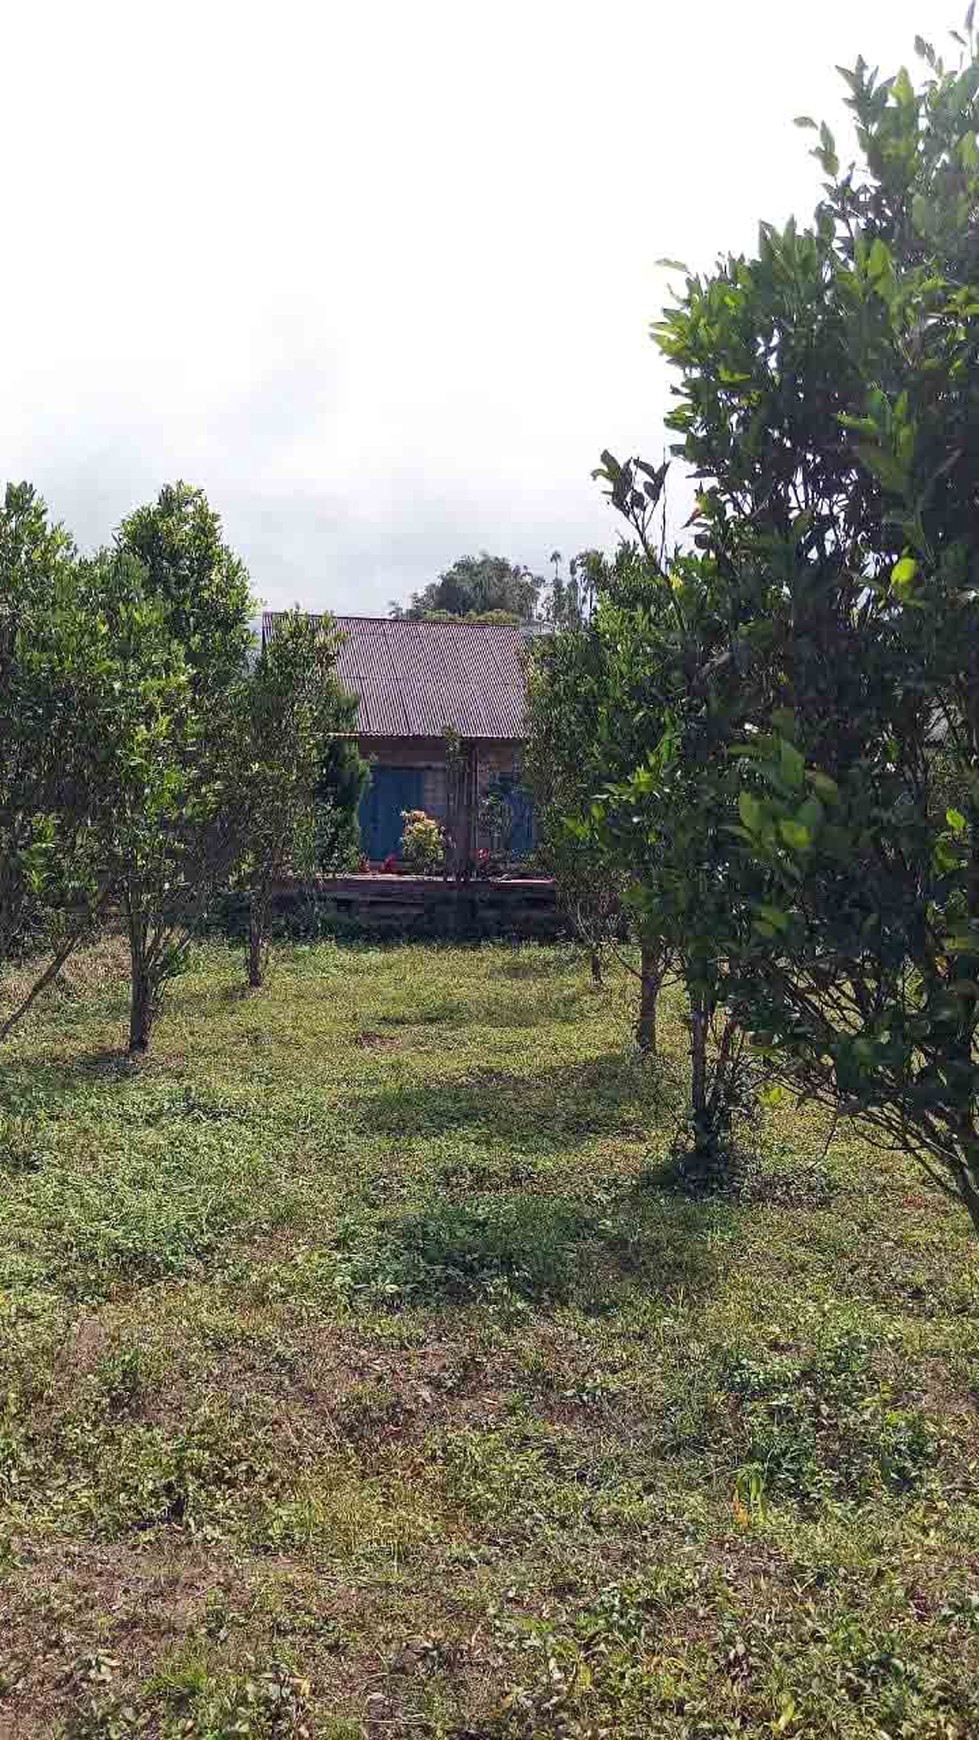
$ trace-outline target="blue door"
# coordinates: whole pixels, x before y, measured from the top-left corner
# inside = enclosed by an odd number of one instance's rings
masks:
[[[394,767],[375,764],[371,770],[371,777],[360,803],[359,815],[362,849],[370,861],[382,861],[392,853],[399,855],[403,828],[402,811],[421,808],[423,804],[424,770],[420,768]]]
[[[505,794],[513,817],[509,848],[511,859],[518,861],[528,856],[534,848],[536,837],[535,815],[530,794],[524,787],[514,783]]]
[[[507,852],[510,861],[518,861],[528,856],[536,844],[536,822],[532,800],[528,791],[512,775],[498,775],[489,788],[505,798],[511,813],[511,824]]]

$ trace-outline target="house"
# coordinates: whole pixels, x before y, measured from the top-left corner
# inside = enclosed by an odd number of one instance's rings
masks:
[[[337,661],[338,678],[358,699],[357,736],[361,752],[371,764],[371,778],[360,808],[361,831],[364,854],[374,864],[399,851],[403,811],[421,808],[444,823],[453,841],[456,869],[465,874],[479,842],[478,804],[491,785],[505,796],[512,812],[509,855],[523,857],[533,845],[533,812],[520,782],[521,752],[526,733],[526,685],[522,630],[515,625],[454,620],[425,621],[349,616],[334,618],[344,638]],[[262,638],[274,631],[276,613],[265,613]]]

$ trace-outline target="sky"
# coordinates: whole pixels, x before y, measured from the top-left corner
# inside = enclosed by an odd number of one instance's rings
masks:
[[[886,73],[912,63],[916,31],[941,44],[966,2],[935,0],[702,0],[695,6],[667,0],[454,0],[374,0],[373,4],[183,0],[34,0],[4,14],[5,256],[0,287],[6,382],[0,401],[0,444],[6,477],[29,477],[86,550],[107,541],[126,512],[178,476],[205,488],[264,603],[374,614],[428,582],[461,555],[484,549],[545,572],[551,551],[613,546],[618,526],[591,475],[603,448],[661,458],[670,379],[648,333],[670,290],[663,255],[706,269],[719,253],[752,248],[758,223],[811,213],[820,177],[794,115],[827,117],[849,159],[837,64],[863,56]]]

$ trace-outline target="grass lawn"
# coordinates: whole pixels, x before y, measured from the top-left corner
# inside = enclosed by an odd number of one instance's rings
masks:
[[[570,950],[298,947],[278,952],[267,991],[243,996],[239,956],[209,947],[175,988],[151,1061],[135,1070],[119,1063],[126,1001],[112,944],[74,966],[69,984],[3,1052],[0,1093],[0,1736],[454,1736],[459,1740],[541,1736],[979,1736],[979,1262],[964,1219],[903,1166],[839,1132],[824,1164],[823,1114],[776,1108],[760,1135],[768,1182],[761,1201],[690,1203],[660,1183],[682,1080],[682,1031],[675,1011],[664,1017],[664,1059],[644,1067],[629,1052],[631,985],[620,974],[600,993]]]

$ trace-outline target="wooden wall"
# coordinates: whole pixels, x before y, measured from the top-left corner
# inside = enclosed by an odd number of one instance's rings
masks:
[[[363,736],[358,739],[361,754],[369,761],[384,767],[418,769],[422,775],[420,806],[430,815],[444,823],[448,818],[448,789],[445,738],[375,738]],[[493,778],[498,775],[519,775],[522,745],[512,740],[481,740],[476,743],[477,765],[477,800],[484,795]]]

